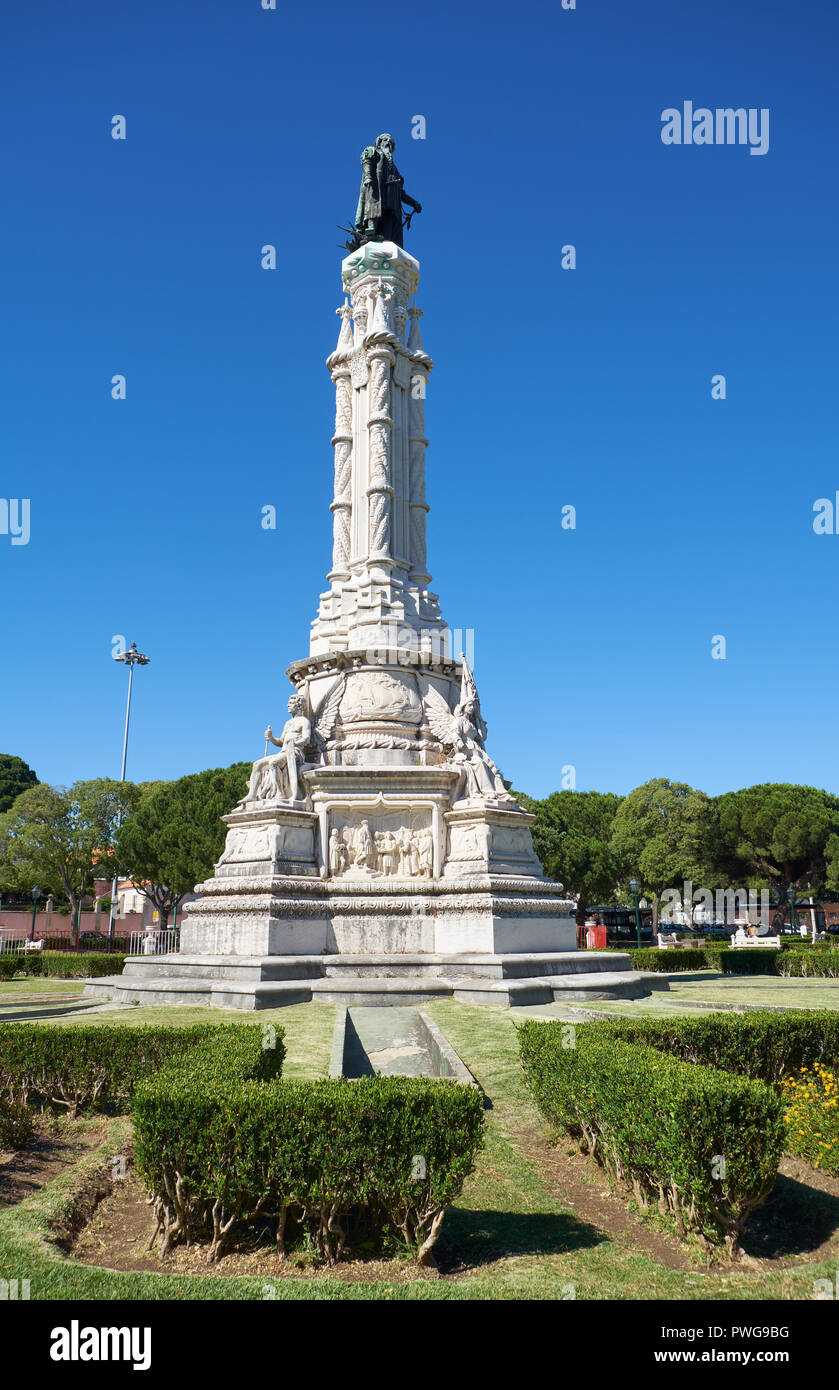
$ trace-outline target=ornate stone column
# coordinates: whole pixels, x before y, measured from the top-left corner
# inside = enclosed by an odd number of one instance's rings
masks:
[[[369,447],[369,479],[367,488],[369,525],[369,557],[372,562],[390,568],[392,559],[392,513],[394,492],[392,471],[392,437],[393,423],[390,411],[391,373],[395,355],[387,343],[383,342],[369,346],[367,356],[369,368],[369,406],[368,425]]]
[[[347,301],[336,312],[341,315],[342,323],[338,343],[328,362],[336,389],[336,407],[335,430],[332,442],[334,449],[334,492],[331,507],[333,514],[333,552],[332,569],[328,577],[330,581],[349,579],[351,517],[352,513],[352,439],[352,394],[350,357],[353,346],[351,322],[352,312]]]
[[[423,312],[415,306],[407,310],[412,323],[407,350],[412,359],[409,399],[409,461],[410,473],[409,492],[411,583],[423,588],[429,583],[431,577],[427,570],[426,521],[428,510],[425,487],[425,451],[427,447],[424,424],[424,407],[429,367],[429,360],[423,348],[419,322]]]
[[[426,555],[426,527],[424,401],[427,380],[433,364],[423,346],[419,328],[419,311],[408,307],[418,287],[419,265],[403,248],[386,242],[367,243],[344,259],[341,278],[349,300],[338,312],[343,320],[337,346],[327,361],[336,389],[336,420],[334,436],[333,554],[328,591],[322,595],[310,642],[313,654],[329,651],[371,650],[376,647],[436,650],[445,628],[436,596],[430,592]]]

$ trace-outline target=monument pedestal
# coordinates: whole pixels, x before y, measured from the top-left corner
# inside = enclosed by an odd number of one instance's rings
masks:
[[[336,389],[332,568],[312,628],[309,657],[290,665],[289,717],[272,753],[255,762],[246,796],[226,817],[226,845],[212,878],[197,886],[198,899],[186,906],[179,956],[128,960],[123,978],[90,982],[86,993],[153,1002],[205,1003],[257,1009],[308,999],[361,1003],[412,1003],[446,994],[483,1003],[548,1003],[558,998],[601,998],[645,992],[626,956],[577,954],[574,906],[544,874],[533,848],[530,816],[517,804],[486,748],[486,729],[474,680],[465,659],[455,659],[427,569],[424,401],[432,363],[421,342],[419,309],[408,304],[418,285],[418,262],[392,242],[368,243],[344,259],[340,339],[327,361]]]

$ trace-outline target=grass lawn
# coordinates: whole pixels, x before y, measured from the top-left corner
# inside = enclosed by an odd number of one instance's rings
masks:
[[[839,1009],[839,980],[821,979],[804,979],[764,976],[732,977],[708,970],[656,976],[656,980],[668,986],[653,989],[647,997],[635,1000],[594,1001],[588,1006],[570,1001],[561,1005],[546,1005],[512,1010],[513,1016],[552,1017],[582,1021],[594,1014],[600,1017],[664,1018],[676,1015],[695,1016],[706,1013],[711,1005],[727,1010],[733,1007],[769,1008],[814,1008]]]
[[[130,1123],[122,1118],[109,1120],[106,1141],[15,1207],[0,1207],[0,1278],[30,1278],[32,1299],[373,1299],[424,1300],[453,1299],[707,1299],[811,1299],[815,1278],[832,1278],[839,1256],[839,1239],[825,1245],[824,1230],[839,1230],[839,1200],[795,1184],[805,1225],[811,1204],[823,1228],[819,1262],[795,1247],[784,1267],[710,1268],[684,1255],[670,1262],[651,1252],[631,1217],[626,1229],[608,1235],[591,1216],[584,1220],[553,1178],[545,1126],[521,1083],[514,1018],[510,1013],[444,1000],[428,1007],[489,1097],[486,1147],[456,1206],[447,1214],[439,1256],[444,1275],[433,1278],[401,1263],[391,1279],[342,1278],[340,1273],[277,1279],[115,1272],[75,1262],[52,1243],[51,1231],[66,1221],[73,1197],[101,1164],[129,1144]],[[204,1021],[281,1025],[287,1036],[287,1076],[301,1078],[327,1075],[335,1010],[330,1006],[306,1003],[255,1017],[232,1011],[133,1007],[78,1018],[106,1028],[117,1022]],[[586,1168],[591,1200],[607,1203],[605,1178]]]
[[[84,980],[64,980],[41,977],[21,977],[12,980],[0,982],[0,1005],[7,996],[26,996],[45,993],[66,994],[82,994],[84,987]]]
[[[695,976],[683,981],[674,976],[667,996],[680,1004],[689,1004],[699,1000],[729,1005],[735,1004],[761,1008],[765,1007],[839,1009],[839,980],[812,978],[805,979],[767,976],[734,977],[708,972],[706,979]]]
[[[83,996],[84,981],[65,981],[34,977],[0,983],[0,1022],[29,1022],[41,1019],[52,1019],[64,1021],[75,1013],[81,1013],[90,1008],[93,1001],[84,1001]]]

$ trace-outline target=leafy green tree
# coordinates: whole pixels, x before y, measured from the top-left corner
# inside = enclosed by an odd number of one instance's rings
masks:
[[[587,908],[598,902],[614,901],[620,868],[612,844],[615,817],[622,800],[620,796],[610,793],[562,790],[540,801],[519,795],[519,802],[537,816],[533,828],[534,846],[547,875],[560,881],[576,900],[576,919],[579,926],[585,922]]]
[[[823,790],[801,785],[768,783],[724,794],[715,800],[719,837],[715,859],[718,870],[734,884],[763,882],[774,888],[777,894],[774,922],[776,930],[783,921],[791,887],[803,894],[839,887],[839,798]]]
[[[8,754],[0,754],[0,815],[10,809],[17,796],[30,787],[38,784],[38,778],[34,771],[19,756]]]
[[[0,874],[4,883],[26,893],[35,885],[56,897],[64,897],[70,909],[74,942],[78,934],[78,913],[83,899],[94,891],[94,878],[100,875],[110,856],[119,819],[128,813],[138,797],[134,784],[107,779],[78,782],[68,789],[38,783],[17,797],[11,809],[0,816]]]
[[[170,782],[147,784],[135,810],[120,829],[117,837],[115,858],[119,871],[127,876],[157,909],[161,926],[165,927],[170,915],[195,885],[210,876],[224,846],[226,827],[220,817],[230,811],[246,792],[252,764],[237,763],[227,768],[211,769]]]
[[[681,887],[684,880],[700,879],[711,870],[715,825],[714,805],[706,794],[685,784],[658,777],[631,791],[617,810],[612,839],[612,849],[620,866],[620,877],[625,881],[635,876],[641,883],[641,890],[652,902],[653,930],[657,930],[662,894],[670,887]]]

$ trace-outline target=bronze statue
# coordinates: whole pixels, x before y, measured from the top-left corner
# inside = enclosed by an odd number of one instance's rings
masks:
[[[381,134],[377,139],[374,147],[366,147],[361,156],[362,180],[353,229],[343,228],[352,234],[346,245],[351,252],[370,241],[390,241],[401,247],[403,243],[403,226],[409,226],[413,215],[422,211],[421,204],[404,192],[404,182],[393,160],[395,142],[390,134]],[[403,204],[411,209],[403,222],[402,208]]]

